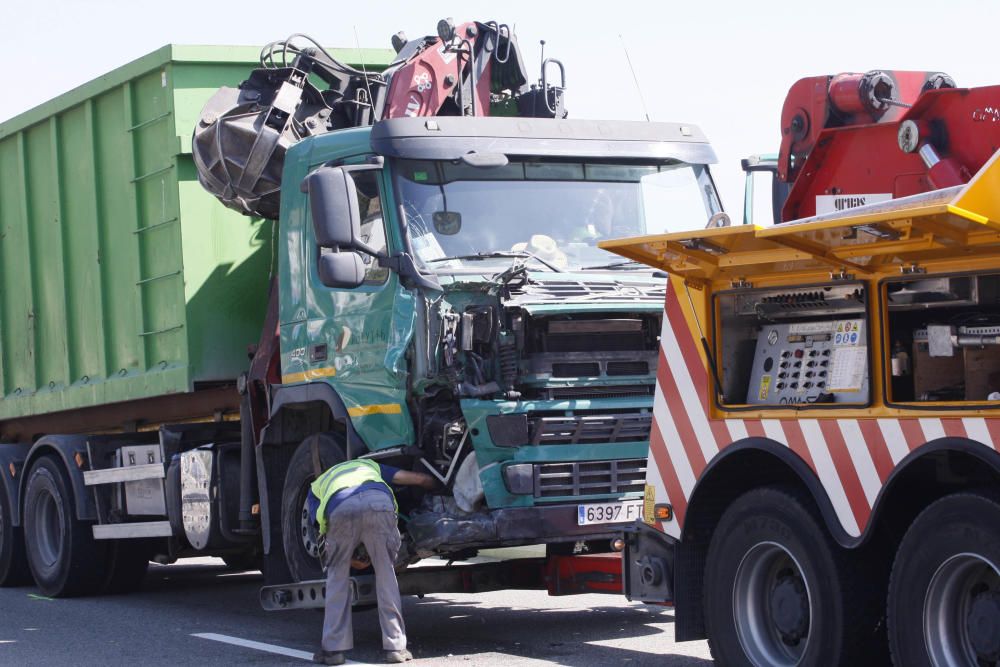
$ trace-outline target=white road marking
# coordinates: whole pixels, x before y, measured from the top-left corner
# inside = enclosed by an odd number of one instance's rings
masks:
[[[299,659],[311,661],[313,654],[305,651],[297,650],[270,644],[214,633],[193,633],[192,636],[200,638],[271,653]]]
[[[192,636],[200,638],[284,656],[305,660],[312,662],[313,653],[255,641],[243,639],[216,633],[193,633]],[[370,663],[359,662],[347,659],[346,664],[364,667],[376,667]]]

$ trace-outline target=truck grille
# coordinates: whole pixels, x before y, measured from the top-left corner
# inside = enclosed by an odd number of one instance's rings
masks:
[[[633,285],[613,281],[597,282],[588,282],[564,280],[529,283],[512,291],[513,295],[520,296],[526,301],[538,302],[561,301],[566,299],[610,301],[620,302],[659,303],[663,301],[666,295],[665,286],[653,286],[641,284]]]
[[[630,460],[592,461],[568,463],[546,463],[534,465],[534,498],[540,498],[610,494],[622,494],[632,492],[643,492],[646,473],[646,459],[632,459]]]
[[[608,361],[606,368],[607,376],[638,375],[645,375],[649,373],[649,363],[646,361]]]
[[[542,388],[536,392],[540,397],[552,400],[629,398],[653,396],[655,387],[652,383],[642,385],[579,386]]]
[[[528,418],[529,442],[535,445],[591,443],[612,443],[648,440],[650,432],[652,417],[651,413],[631,413],[627,414],[611,414],[564,416],[532,416]]]

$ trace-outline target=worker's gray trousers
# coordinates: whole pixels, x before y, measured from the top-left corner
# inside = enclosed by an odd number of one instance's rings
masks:
[[[379,490],[366,490],[352,495],[335,507],[328,519],[325,551],[327,572],[326,594],[322,644],[323,650],[338,652],[350,650],[353,646],[351,595],[349,582],[351,557],[358,544],[364,543],[374,568],[379,616],[385,650],[401,650],[406,648],[406,640],[399,589],[394,569],[394,562],[401,543],[393,501],[386,493]]]

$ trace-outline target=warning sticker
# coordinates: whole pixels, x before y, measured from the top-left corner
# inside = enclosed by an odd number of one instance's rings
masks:
[[[655,523],[655,518],[654,514],[655,508],[655,488],[653,485],[647,484],[644,489],[643,518],[644,522],[651,525]]]
[[[768,395],[771,382],[771,375],[763,375],[761,378],[759,390],[758,397],[760,401],[766,401]]]
[[[861,337],[862,320],[846,320],[837,323],[836,330],[833,339],[834,346],[857,346],[864,341]]]

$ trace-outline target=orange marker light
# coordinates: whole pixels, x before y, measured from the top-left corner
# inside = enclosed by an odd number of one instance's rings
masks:
[[[82,454],[79,452],[77,452],[74,457],[75,463],[81,470],[84,466],[84,460]]]
[[[654,519],[661,521],[668,521],[673,519],[673,510],[671,505],[667,504],[656,504],[654,507]]]
[[[11,477],[14,478],[16,475],[16,469],[13,462],[9,463],[9,472]]]

